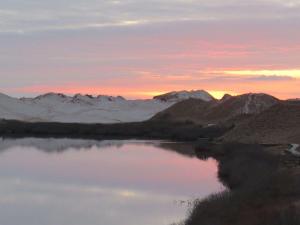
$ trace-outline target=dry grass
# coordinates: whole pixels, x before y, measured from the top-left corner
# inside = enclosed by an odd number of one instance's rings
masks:
[[[260,146],[252,145],[230,144],[218,148],[212,151],[215,157],[220,161],[219,170],[219,175],[221,179],[231,190],[215,194],[203,200],[196,203],[189,217],[186,221],[185,225],[279,225],[300,225],[300,209],[296,202],[300,200],[300,174],[294,173],[287,169],[280,169],[280,159],[278,155],[270,154],[262,149]]]

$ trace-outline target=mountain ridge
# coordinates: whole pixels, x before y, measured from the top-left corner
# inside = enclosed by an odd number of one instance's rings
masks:
[[[206,101],[213,98],[208,93],[193,91],[184,91],[182,92],[173,92],[171,100],[160,100],[159,97],[151,99],[141,100],[128,100],[121,96],[98,95],[96,96],[91,95],[75,94],[74,96],[70,96],[60,93],[51,92],[31,98],[14,98],[4,94],[0,94],[0,119],[10,119],[31,122],[41,122],[92,123],[109,123],[132,122],[138,122],[148,120],[157,113],[180,101],[187,99],[191,97],[202,98]]]
[[[207,102],[215,100],[215,99],[211,94],[204,90],[194,90],[188,91],[185,90],[181,91],[174,91],[163,94],[162,95],[154,96],[153,99],[155,99],[163,101],[175,101],[179,99],[184,100],[186,100],[192,98],[196,99],[200,99]]]
[[[18,120],[24,122],[45,122],[101,124],[106,124],[140,122],[146,122],[146,124],[175,124],[189,124],[196,127],[213,128],[224,128],[226,131],[219,140],[226,142],[265,143],[300,143],[300,101],[296,100],[280,100],[270,95],[262,93],[249,93],[235,96],[225,95],[222,99],[218,100],[211,97],[201,90],[199,92],[188,95],[186,91],[180,92],[172,92],[146,100],[127,100],[120,96],[105,96],[101,95],[95,96],[77,94],[73,96],[69,96],[57,93],[48,93],[32,98],[14,98],[4,94],[0,94],[0,119],[11,120]]]

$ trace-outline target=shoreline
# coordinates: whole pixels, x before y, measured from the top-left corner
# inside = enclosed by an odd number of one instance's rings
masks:
[[[290,160],[290,155],[283,155],[284,149],[280,148],[280,152],[276,152],[260,145],[250,144],[225,143],[215,146],[211,146],[209,150],[199,145],[196,149],[199,159],[214,157],[219,163],[218,175],[223,184],[229,188],[229,191],[214,194],[203,200],[198,201],[191,212],[184,225],[212,224],[219,225],[261,225],[265,224],[276,225],[296,225],[300,224],[300,161],[291,167],[286,165],[286,160]]]
[[[91,124],[69,123],[43,123],[45,122],[32,123],[10,120],[3,120],[0,124],[0,136],[5,137],[19,138],[22,137],[42,137],[65,138],[76,138],[100,140],[109,139],[132,139],[132,138],[153,140],[154,139],[160,139],[180,141],[195,141],[202,138],[211,140],[221,136],[231,128],[222,126],[206,127],[188,122],[173,122],[175,123],[156,121],[150,121],[130,123],[108,124]]]

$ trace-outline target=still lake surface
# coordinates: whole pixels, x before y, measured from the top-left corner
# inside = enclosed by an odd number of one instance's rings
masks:
[[[24,139],[0,139],[0,224],[7,225],[115,225],[123,224],[128,225],[167,225],[184,220],[187,216],[188,206],[187,202],[199,198],[203,198],[223,188],[217,178],[217,163],[213,160],[202,161],[193,155],[193,147],[187,144],[158,141],[97,141],[58,139],[40,139],[26,138]]]

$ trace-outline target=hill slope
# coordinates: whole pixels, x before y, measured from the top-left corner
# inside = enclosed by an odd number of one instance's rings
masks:
[[[300,104],[293,102],[282,102],[273,106],[259,114],[245,121],[223,136],[223,141],[236,141],[248,143],[250,142],[257,143],[300,143]]]
[[[207,102],[202,100],[196,99],[187,99],[189,100],[182,101],[178,103],[155,115],[151,120],[157,120],[173,122],[191,121],[197,123],[205,123],[207,122],[206,117],[207,113],[211,107],[217,104],[217,102],[215,101]]]

